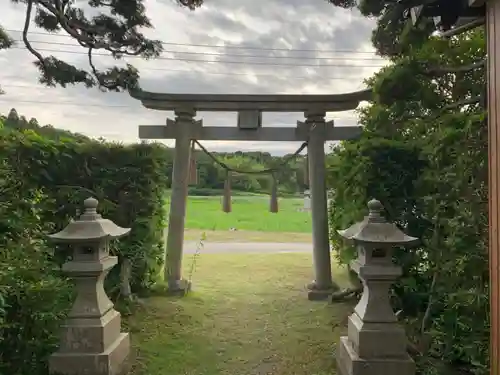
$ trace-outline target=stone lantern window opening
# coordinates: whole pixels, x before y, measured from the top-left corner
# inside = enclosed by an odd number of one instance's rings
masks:
[[[377,258],[386,258],[387,256],[387,254],[386,249],[380,248],[374,248],[372,252],[372,258],[376,259]]]

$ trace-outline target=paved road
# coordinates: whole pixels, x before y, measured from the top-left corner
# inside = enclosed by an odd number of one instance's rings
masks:
[[[202,253],[277,253],[300,252],[312,252],[312,244],[308,243],[254,243],[250,242],[228,243],[206,242],[201,250]],[[198,244],[197,242],[187,241],[184,246],[184,252],[187,254],[191,254],[196,251]]]

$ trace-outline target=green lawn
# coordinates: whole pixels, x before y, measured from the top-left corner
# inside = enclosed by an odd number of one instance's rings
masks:
[[[227,231],[235,227],[238,231],[271,232],[311,233],[311,216],[310,212],[301,211],[303,204],[303,200],[295,198],[283,198],[279,199],[279,212],[274,214],[269,212],[269,197],[265,196],[252,196],[233,196],[232,213],[224,213],[221,208],[221,197],[189,197],[188,202],[186,221],[186,228],[190,229],[210,231]]]
[[[335,375],[334,352],[341,331],[345,331],[346,316],[353,310],[350,304],[331,304],[307,301],[304,285],[311,280],[312,263],[311,254],[203,254],[198,258],[193,279],[194,292],[183,298],[171,298],[159,295],[144,300],[144,306],[133,315],[125,320],[126,328],[130,330],[135,359],[132,375],[161,375],[165,374],[186,375]],[[334,267],[337,281],[344,285],[347,281],[344,272]],[[185,263],[186,270],[190,270],[192,257],[187,257]]]

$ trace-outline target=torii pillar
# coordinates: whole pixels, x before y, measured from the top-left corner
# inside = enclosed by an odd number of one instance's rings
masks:
[[[191,141],[196,132],[196,128],[201,126],[201,121],[195,121],[194,118],[196,114],[196,110],[183,108],[175,111],[175,121],[167,119],[167,127],[171,128],[175,133],[175,144],[170,204],[170,208],[168,220],[168,227],[164,265],[164,280],[168,285],[168,294],[184,294],[191,289],[190,282],[182,278],[182,264],[185,220],[188,190],[189,167],[190,165]]]
[[[305,122],[298,122],[298,128],[308,133],[308,158],[309,184],[311,195],[312,230],[313,242],[313,257],[314,281],[308,285],[308,300],[323,300],[328,298],[339,287],[332,281],[332,275],[329,236],[328,217],[328,207],[326,181],[325,141],[329,130],[333,128],[333,121],[326,122],[325,117],[326,113],[323,111],[309,111],[304,113],[306,120]]]

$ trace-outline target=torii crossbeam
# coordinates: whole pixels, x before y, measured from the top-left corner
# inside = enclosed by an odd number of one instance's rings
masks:
[[[348,126],[334,127],[333,121],[325,121],[326,113],[356,109],[360,102],[371,99],[371,90],[364,90],[350,93],[333,95],[231,95],[209,94],[163,94],[137,90],[130,93],[132,97],[141,101],[145,108],[175,112],[175,120],[167,119],[166,125],[139,125],[139,138],[144,139],[175,139],[175,147],[171,197],[166,250],[165,276],[171,293],[182,293],[190,287],[189,283],[182,279],[181,271],[190,153],[190,144],[192,140],[267,141],[308,141],[309,180],[311,195],[313,246],[314,282],[309,285],[309,299],[314,300],[327,298],[337,287],[332,278],[328,226],[328,209],[327,204],[325,154],[324,145],[326,141],[358,138],[362,130],[360,126]],[[238,112],[238,127],[203,127],[202,121],[193,119],[198,111],[225,112]],[[301,112],[305,118],[304,122],[298,121],[295,127],[262,127],[262,112]]]

